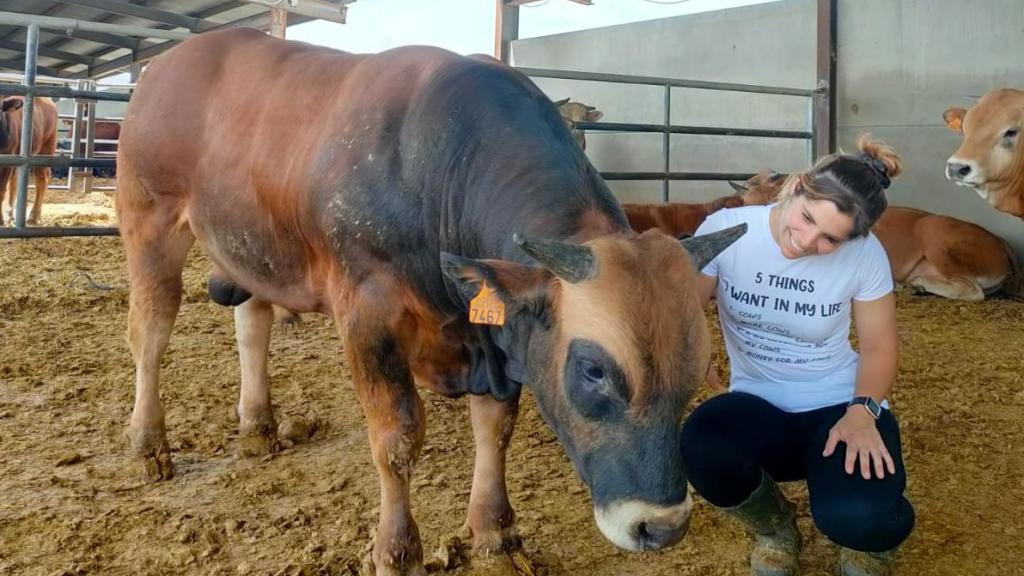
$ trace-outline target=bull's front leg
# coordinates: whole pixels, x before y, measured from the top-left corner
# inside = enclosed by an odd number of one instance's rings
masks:
[[[472,539],[474,554],[487,555],[513,552],[521,549],[521,540],[517,532],[515,514],[509,501],[506,484],[506,450],[512,437],[518,414],[519,404],[518,396],[507,402],[500,402],[489,396],[471,396],[470,401],[471,418],[475,444],[475,460],[467,523]]]
[[[268,302],[255,298],[251,298],[234,308],[235,324],[241,371],[241,385],[237,410],[239,418],[240,450],[245,455],[263,455],[276,451],[278,446],[276,434],[276,422],[273,415],[269,386],[268,365],[268,356],[271,330],[274,317],[272,307]]]
[[[425,430],[425,414],[422,401],[416,391],[406,358],[387,318],[382,318],[379,301],[350,312],[345,331],[346,350],[357,394],[367,419],[372,458],[379,474],[381,490],[380,518],[371,555],[377,576],[424,575],[422,546],[418,529],[411,512],[410,499],[410,478],[422,447]]]

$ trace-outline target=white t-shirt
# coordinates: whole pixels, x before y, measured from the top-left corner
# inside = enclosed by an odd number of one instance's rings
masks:
[[[880,242],[873,234],[843,243],[833,253],[786,259],[771,234],[769,220],[771,205],[720,210],[710,215],[698,229],[696,235],[706,234],[744,222],[748,224],[748,232],[705,267],[701,272],[719,279],[716,293],[720,320],[731,367],[730,390],[752,393],[789,412],[802,412],[850,401],[855,389],[858,356],[849,343],[851,300],[868,301],[880,298],[893,291],[893,282],[887,256]]]

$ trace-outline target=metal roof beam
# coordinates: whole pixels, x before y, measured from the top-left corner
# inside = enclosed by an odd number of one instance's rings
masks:
[[[135,63],[145,62],[153,58],[180,43],[179,41],[170,41],[159,44],[142,47],[131,54],[90,67],[87,77],[101,77],[128,67]],[[214,30],[241,27],[252,27],[257,28],[266,27],[270,21],[269,11],[231,22],[217,25],[209,30]]]
[[[38,53],[40,56],[57,59],[74,63],[90,65],[94,63],[95,59],[91,57],[64,51],[54,49],[44,46],[38,46]],[[13,41],[5,40],[0,40],[0,49],[5,49],[23,53],[25,49],[25,44]]]
[[[25,66],[24,60],[0,59],[0,68],[12,70],[20,72],[24,72]],[[40,73],[48,76],[59,77],[67,77],[68,73],[53,68],[37,65],[36,69]]]
[[[345,5],[324,0],[290,0],[286,2],[281,2],[277,0],[242,0],[245,2],[271,8],[278,8],[294,14],[320,19],[343,24],[346,22],[346,15],[347,9]]]
[[[201,19],[155,8],[113,0],[60,0],[65,4],[88,7],[119,15],[141,18],[176,27],[185,28],[191,31],[198,31],[203,24]]]

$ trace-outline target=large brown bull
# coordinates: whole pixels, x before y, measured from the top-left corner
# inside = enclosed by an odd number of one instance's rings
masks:
[[[34,99],[31,155],[52,155],[56,154],[57,138],[57,107],[49,98],[41,97]],[[20,155],[24,98],[20,96],[12,96],[2,100],[0,107],[0,154]],[[15,168],[0,166],[0,225],[4,224],[4,212],[14,208],[16,193]],[[40,218],[43,202],[51,175],[49,167],[34,167],[33,171],[36,190],[33,206],[27,220],[29,224],[37,224]]]
[[[961,145],[948,160],[946,166],[946,175],[948,179],[959,185],[971,188],[996,209],[1024,219],[1024,146],[1021,142],[1020,132],[1024,122],[1024,91],[1012,89],[997,89],[987,93],[969,110],[959,107],[951,107],[942,115],[950,129],[963,135]]]
[[[149,66],[128,107],[121,136],[116,205],[131,280],[129,339],[136,366],[136,397],[128,434],[152,477],[167,477],[172,471],[158,387],[159,367],[181,301],[181,268],[196,239],[218,270],[210,295],[234,308],[243,379],[238,407],[242,434],[273,447],[274,425],[266,364],[273,305],[331,314],[340,330],[358,398],[367,417],[371,450],[381,481],[380,521],[372,556],[378,574],[422,574],[422,546],[410,503],[410,479],[424,439],[424,411],[417,386],[452,397],[469,393],[476,459],[467,517],[476,551],[512,551],[520,545],[504,481],[505,453],[516,419],[521,385],[527,385],[591,494],[598,526],[612,542],[628,549],[656,549],[678,541],[685,533],[691,504],[679,455],[679,428],[687,403],[709,368],[710,339],[695,291],[696,269],[742,232],[682,244],[656,231],[635,235],[609,190],[573,140],[554,106],[527,78],[503,65],[421,46],[362,56],[271,38],[249,29],[201,34],[170,50]]]
[[[1015,254],[1003,239],[975,224],[947,216],[907,207],[889,206],[872,229],[882,244],[889,259],[894,280],[911,286],[918,290],[953,299],[980,300],[996,292],[1015,296],[1020,293],[1022,278]],[[786,176],[773,172],[765,172],[752,178],[742,185],[733,185],[744,190],[743,200],[748,205],[772,203],[786,182]]]

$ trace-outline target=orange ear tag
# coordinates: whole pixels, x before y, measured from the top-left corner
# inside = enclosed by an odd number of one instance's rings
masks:
[[[500,326],[504,325],[505,319],[505,304],[491,287],[485,281],[480,291],[470,302],[470,322],[476,324],[482,324]]]

